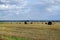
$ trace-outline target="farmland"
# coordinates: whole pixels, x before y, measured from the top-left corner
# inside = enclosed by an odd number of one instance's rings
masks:
[[[50,25],[45,24],[45,22],[41,23],[43,22],[33,22],[33,24],[29,24],[31,23],[29,22],[26,24],[23,23],[25,22],[0,22],[0,40],[60,40],[60,22],[54,22],[52,23],[54,24]]]

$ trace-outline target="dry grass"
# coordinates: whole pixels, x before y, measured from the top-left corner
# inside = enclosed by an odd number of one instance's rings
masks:
[[[10,24],[11,23],[4,24],[0,24],[0,34],[3,36],[12,36],[20,38],[22,37],[26,38],[30,38],[32,40],[60,40],[60,24],[59,26],[60,23],[55,22],[55,23],[52,24],[54,25],[41,24],[42,23],[38,24],[34,23],[36,24],[14,24],[16,23]]]

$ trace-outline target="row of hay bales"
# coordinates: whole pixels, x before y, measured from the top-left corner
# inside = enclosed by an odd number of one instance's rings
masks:
[[[50,22],[24,22],[24,24],[45,24],[52,25],[53,23],[49,21]]]
[[[28,22],[24,21],[26,22],[0,22],[0,24],[43,24],[52,25],[54,23],[52,22]]]

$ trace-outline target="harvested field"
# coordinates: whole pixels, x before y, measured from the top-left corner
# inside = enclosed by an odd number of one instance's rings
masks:
[[[0,24],[0,40],[60,40],[60,24],[59,26],[60,23],[56,22],[52,25],[43,24],[39,23],[41,24],[16,24],[15,23],[13,24],[8,23],[10,24],[6,23],[8,24],[3,23],[5,24]]]

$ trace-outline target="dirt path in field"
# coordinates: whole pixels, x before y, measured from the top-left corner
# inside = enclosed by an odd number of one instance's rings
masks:
[[[0,34],[4,36],[10,36],[21,37],[30,38],[34,40],[57,40],[58,39],[59,40],[60,39],[58,35],[57,37],[57,34],[55,32],[56,30],[45,29],[41,29],[29,28],[17,27],[0,27]],[[60,30],[57,31],[60,32]]]

